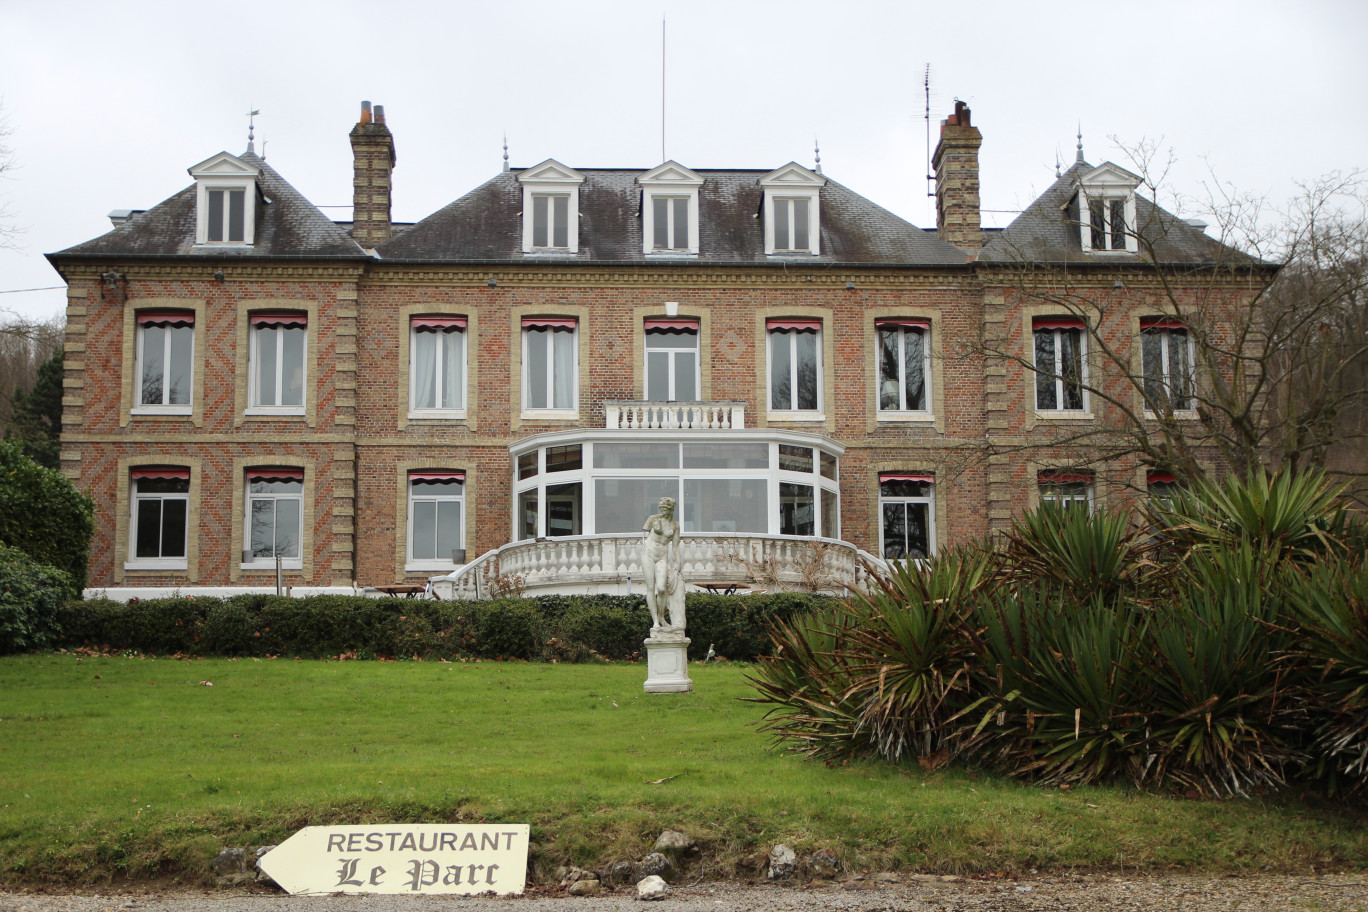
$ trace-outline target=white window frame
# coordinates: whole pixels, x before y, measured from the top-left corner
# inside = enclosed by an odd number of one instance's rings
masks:
[[[1195,349],[1191,333],[1184,327],[1145,325],[1142,321],[1141,330],[1141,372],[1142,392],[1149,384],[1149,378],[1145,371],[1145,355],[1144,348],[1148,339],[1158,339],[1160,347],[1161,371],[1158,381],[1170,399],[1174,381],[1174,370],[1171,364],[1172,346],[1181,343],[1186,350],[1187,360],[1187,373],[1186,382],[1189,402],[1186,406],[1172,408],[1175,415],[1190,415],[1196,412]],[[1151,407],[1147,394],[1144,398],[1145,415],[1153,418],[1158,414]],[[1175,342],[1180,336],[1182,342]]]
[[[517,178],[523,189],[523,253],[536,255],[564,255],[578,253],[579,190],[585,179],[583,175],[553,160],[549,159],[539,165],[521,172]],[[534,245],[534,199],[538,197],[558,197],[567,197],[567,245],[560,247],[554,246],[554,205],[550,198],[547,202],[547,245]]]
[[[1079,177],[1078,218],[1081,248],[1086,253],[1119,255],[1138,253],[1136,190],[1142,180],[1139,176],[1108,162]],[[1092,243],[1092,205],[1093,201],[1101,201],[1103,211],[1103,246],[1095,248]],[[1124,224],[1119,229],[1114,225],[1112,205],[1116,200],[1122,202]],[[1124,238],[1120,247],[1113,245],[1118,233]]]
[[[562,408],[546,407],[534,407],[529,405],[530,377],[530,332],[538,328],[524,325],[521,329],[522,362],[521,367],[522,417],[532,419],[541,417],[558,418],[575,417],[579,410],[579,320],[575,318],[575,327],[570,330],[572,367],[570,382],[571,406]],[[546,373],[547,379],[546,400],[549,404],[555,401],[555,378],[554,347],[550,342],[558,331],[547,331],[545,337],[548,350],[546,356],[548,367]]]
[[[132,414],[163,414],[192,415],[194,404],[195,344],[195,326],[193,322],[187,327],[171,327],[189,329],[189,354],[190,376],[189,402],[179,404],[165,403],[169,390],[166,381],[166,374],[169,368],[173,336],[168,333],[164,335],[162,360],[163,368],[163,402],[158,404],[142,404],[143,388],[143,366],[145,362],[146,326],[141,323],[136,324],[136,352],[134,368],[134,390]],[[194,320],[193,315],[187,315],[187,319]]]
[[[243,551],[251,550],[253,504],[257,501],[272,501],[276,503],[290,501],[298,503],[299,526],[296,531],[298,542],[299,555],[294,557],[281,557],[282,570],[301,570],[303,566],[304,538],[304,525],[307,520],[304,514],[304,496],[305,480],[299,479],[299,492],[251,492],[251,476],[258,472],[249,470],[244,477]],[[275,569],[275,556],[252,556],[241,563],[241,569],[248,570]]]
[[[878,496],[879,554],[883,560],[906,560],[917,561],[923,559],[914,557],[902,558],[887,558],[887,542],[884,521],[884,506],[889,505],[901,505],[905,509],[908,504],[920,504],[926,507],[927,559],[935,556],[937,551],[936,518],[935,500],[936,490],[934,479],[925,482],[928,486],[928,493],[924,496],[898,495],[885,495],[882,490],[884,479],[880,477]]]
[[[699,251],[700,224],[699,219],[699,191],[705,180],[701,176],[674,161],[668,161],[637,178],[637,182],[642,188],[642,210],[643,254],[654,257],[698,256]],[[671,240],[684,243],[668,248],[654,247],[655,227],[655,211],[654,202],[657,198],[688,199],[688,229],[684,238],[679,238],[675,232],[673,206],[669,207],[668,217],[671,222]]]
[[[260,169],[244,160],[225,151],[189,169],[197,184],[196,197],[197,206],[196,231],[196,244],[217,247],[248,247],[254,245],[257,209],[257,185]],[[223,237],[219,240],[210,240],[209,198],[210,192],[244,191],[243,236],[242,240],[228,240],[229,208],[225,197],[221,226]]]
[[[409,418],[463,419],[467,417],[468,389],[468,334],[466,325],[454,325],[439,331],[420,330],[417,324],[422,321],[421,316],[410,319],[409,356]],[[449,366],[446,362],[445,347],[437,343],[439,338],[450,333],[460,333],[460,346],[461,401],[457,404],[440,403],[435,407],[421,407],[417,404],[420,391],[416,353],[421,337],[425,335],[433,337],[435,363],[433,382],[439,398]]]
[[[643,388],[643,399],[650,401],[698,401],[701,397],[701,371],[700,334],[697,328],[691,332],[674,333],[691,338],[693,342],[692,348],[679,347],[653,346],[652,339],[665,334],[646,328],[644,333]],[[667,357],[668,371],[668,398],[651,398],[649,386],[651,354],[662,353]],[[693,354],[693,365],[695,398],[691,400],[680,400],[676,394],[678,369],[676,354],[686,352]]]
[[[407,495],[406,561],[405,571],[450,570],[460,566],[448,558],[418,559],[413,556],[415,503],[459,503],[459,548],[466,549],[467,510],[464,480],[459,484],[436,485],[420,484],[410,479],[406,481],[408,489]],[[458,489],[459,493],[454,494],[448,489]]]
[[[824,371],[823,338],[824,326],[814,331],[810,330],[799,331],[780,328],[770,328],[766,326],[766,404],[769,417],[780,420],[800,421],[807,420],[815,421],[824,420]],[[794,402],[797,394],[798,368],[796,337],[811,332],[815,337],[816,406],[812,409],[790,408],[774,408],[773,371],[775,340],[781,336],[789,347],[790,361],[790,403]]]
[[[1037,476],[1037,486],[1040,505],[1052,504],[1068,508],[1074,504],[1084,504],[1089,516],[1094,512],[1095,498],[1095,479],[1083,480],[1058,480],[1049,475],[1042,474]]]
[[[1088,339],[1089,333],[1086,326],[1075,328],[1045,328],[1037,329],[1033,325],[1031,335],[1031,348],[1033,368],[1031,379],[1031,393],[1035,412],[1038,416],[1053,417],[1085,417],[1090,415],[1090,400],[1088,387],[1089,373]],[[1079,380],[1080,408],[1067,408],[1063,406],[1065,384],[1061,362],[1061,334],[1067,332],[1078,333]],[[1035,360],[1037,355],[1036,335],[1043,332],[1053,333],[1055,364],[1043,371]],[[1040,375],[1052,375],[1055,386],[1056,406],[1052,408],[1042,407],[1039,400],[1038,385]]]
[[[128,555],[124,566],[126,570],[171,570],[184,571],[188,569],[188,557],[190,546],[189,507],[189,483],[185,492],[139,493],[138,484],[141,479],[130,477],[130,515],[128,541]],[[139,527],[139,505],[147,501],[181,501],[185,503],[186,525],[184,532],[185,555],[178,557],[140,557],[136,555]]]
[[[261,391],[259,387],[261,360],[259,349],[260,333],[267,331],[277,332],[287,327],[248,325],[249,347],[248,372],[248,404],[246,415],[305,415],[309,400],[308,355],[308,322],[302,327],[300,361],[302,376],[301,380],[302,400],[299,405],[259,405]],[[277,340],[276,351],[276,399],[280,400],[284,385],[283,370],[284,348]]]
[[[887,321],[875,321],[875,343],[877,353],[875,359],[876,406],[880,420],[895,420],[901,418],[928,418],[932,416],[934,397],[931,356],[932,330],[929,321],[909,319],[891,319]],[[922,348],[923,396],[926,405],[922,408],[908,408],[906,404],[906,388],[905,363],[906,337],[909,332],[914,332],[921,336]],[[883,377],[883,346],[881,333],[894,330],[898,331],[898,350],[897,377],[891,381]],[[897,408],[883,408],[883,388],[888,382],[896,382],[899,404]]]
[[[825,178],[795,163],[791,163],[759,179],[759,183],[764,192],[763,210],[765,248],[766,256],[814,257],[820,254],[820,189],[827,183]],[[777,247],[775,226],[781,215],[780,209],[786,210],[782,215],[787,219],[788,235],[791,242],[793,235],[792,207],[777,206],[777,201],[803,199],[808,201],[808,244],[807,248]]]

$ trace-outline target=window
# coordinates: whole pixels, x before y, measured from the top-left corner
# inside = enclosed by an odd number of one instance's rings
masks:
[[[1171,473],[1151,470],[1147,472],[1147,495],[1153,501],[1168,505],[1179,492],[1181,488],[1175,476]]]
[[[652,249],[658,251],[673,251],[688,250],[690,246],[689,217],[689,197],[652,196],[651,201],[653,212],[653,226]]]
[[[464,563],[464,495],[465,473],[461,471],[421,471],[411,471],[408,476],[409,497],[407,541],[408,545],[408,564],[411,569],[448,569],[455,563]]]
[[[882,524],[882,556],[886,560],[924,559],[934,554],[934,524],[933,492],[934,476],[922,473],[887,472],[879,475],[879,501]]]
[[[305,359],[307,328],[307,315],[259,313],[251,315],[249,386],[250,408],[259,413],[303,414],[305,401]]]
[[[774,201],[774,246],[776,251],[800,251],[805,252],[810,250],[809,233],[809,200],[805,198],[789,198],[777,197]]]
[[[645,399],[655,401],[696,401],[699,397],[699,382],[698,322],[693,320],[649,319],[645,321],[645,360],[646,380]]]
[[[922,320],[877,320],[876,325],[879,347],[879,411],[884,412],[924,412],[929,410],[930,351],[930,323]]]
[[[190,469],[173,467],[134,468],[131,473],[132,489],[132,530],[129,566],[136,568],[187,569],[188,508]]]
[[[1140,177],[1111,163],[1105,163],[1079,177],[1077,208],[1081,247],[1084,252],[1138,252],[1138,239],[1136,225],[1136,189],[1142,181]]]
[[[246,193],[245,189],[207,189],[206,196],[208,206],[207,221],[207,241],[211,243],[245,243],[245,227]]]
[[[1156,413],[1194,409],[1191,346],[1187,329],[1181,322],[1167,318],[1141,319],[1142,366],[1146,410]]]
[[[523,252],[528,253],[572,254],[578,251],[578,202],[580,185],[584,183],[584,176],[552,160],[548,160],[537,166],[520,172],[517,179],[523,190]]]
[[[1062,318],[1037,318],[1033,321],[1036,406],[1037,412],[1066,411],[1084,411],[1086,407],[1085,383],[1086,325],[1082,320],[1070,317]]]
[[[574,411],[577,407],[578,382],[577,369],[577,321],[572,318],[524,318],[522,322],[523,334],[523,407],[525,411]]]
[[[433,316],[412,318],[410,337],[410,409],[414,411],[447,412],[464,411],[466,407],[465,381],[466,317]]]
[[[194,314],[189,312],[172,312],[150,311],[137,314],[136,382],[137,386],[135,411],[190,414],[192,406],[193,351],[194,343]]]
[[[767,320],[770,366],[769,377],[770,411],[790,411],[819,412],[822,397],[821,382],[821,320]]]
[[[289,569],[301,568],[304,471],[294,468],[248,470],[247,476],[248,490],[246,500],[246,544],[243,563],[272,567],[276,556],[282,557],[283,566]]]
[[[644,254],[697,255],[699,246],[698,210],[699,190],[705,181],[702,176],[672,161],[668,161],[637,178],[637,182],[642,188],[642,201],[641,210],[643,249]]]
[[[1088,200],[1089,216],[1090,246],[1095,250],[1127,250],[1127,234],[1134,231],[1127,224],[1125,217],[1126,204],[1123,199],[1103,199],[1093,198]]]
[[[261,170],[245,159],[223,152],[189,169],[196,182],[196,244],[248,245],[253,244],[257,203],[257,183]]]
[[[1091,512],[1093,499],[1093,478],[1090,474],[1058,472],[1041,472],[1038,476],[1039,497],[1042,507],[1051,507],[1068,510],[1076,509]]]
[[[533,222],[532,233],[532,246],[542,248],[568,248],[570,196],[563,194],[533,194],[532,199]]]

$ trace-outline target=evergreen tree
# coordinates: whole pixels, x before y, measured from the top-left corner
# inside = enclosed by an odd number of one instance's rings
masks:
[[[17,438],[22,444],[25,455],[47,468],[58,469],[60,465],[60,441],[64,366],[62,349],[58,347],[49,360],[40,365],[34,385],[30,391],[15,390],[9,431],[6,436]]]

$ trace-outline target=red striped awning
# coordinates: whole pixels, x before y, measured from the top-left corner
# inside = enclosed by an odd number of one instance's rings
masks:
[[[420,331],[439,332],[453,330],[465,331],[467,327],[467,318],[463,316],[416,316],[411,318],[411,327],[415,330]]]
[[[304,478],[304,470],[300,468],[264,468],[260,469],[249,469],[247,473],[248,482],[269,482],[292,481],[302,482]]]
[[[1034,330],[1044,330],[1067,329],[1086,330],[1086,324],[1083,319],[1074,317],[1038,317],[1033,319],[1032,324]]]
[[[820,331],[822,326],[821,320],[815,319],[767,319],[766,324],[766,330],[773,331],[814,332]]]
[[[900,318],[898,319],[876,319],[875,326],[879,329],[912,328],[929,331],[931,327],[930,321],[923,319]]]
[[[154,326],[193,327],[195,320],[194,312],[176,311],[142,311],[137,314],[137,322],[139,326]]]
[[[1173,329],[1184,330],[1188,327],[1181,321],[1172,317],[1141,317],[1140,324],[1142,329]]]
[[[261,326],[280,327],[298,327],[302,328],[307,326],[307,314],[301,313],[273,313],[264,312],[250,314],[250,324],[255,327]]]
[[[420,470],[422,471],[410,471],[408,475],[410,483],[448,483],[452,482],[465,483],[465,472],[460,470],[448,471]]]
[[[1147,473],[1147,484],[1174,484],[1177,480],[1173,474],[1167,472],[1155,471],[1151,471]]]
[[[686,333],[697,333],[699,328],[699,321],[695,319],[647,318],[644,322],[644,328],[646,332],[685,334]]]
[[[928,484],[934,484],[934,475],[927,473],[903,472],[883,472],[879,474],[879,483],[890,482],[910,482]]]
[[[1094,479],[1092,475],[1081,473],[1073,473],[1058,471],[1043,471],[1038,474],[1038,483],[1043,484],[1091,483]]]
[[[523,329],[544,329],[554,331],[574,331],[578,321],[574,318],[523,317],[522,322]]]
[[[142,479],[189,480],[190,476],[190,468],[182,467],[141,467],[131,469],[130,474],[132,479],[137,480]]]

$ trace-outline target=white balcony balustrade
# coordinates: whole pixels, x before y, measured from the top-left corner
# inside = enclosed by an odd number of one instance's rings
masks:
[[[745,402],[733,401],[718,401],[714,402],[696,401],[679,402],[638,400],[606,400],[605,405],[605,428],[612,429],[695,429],[701,430],[740,429],[744,427]]]

